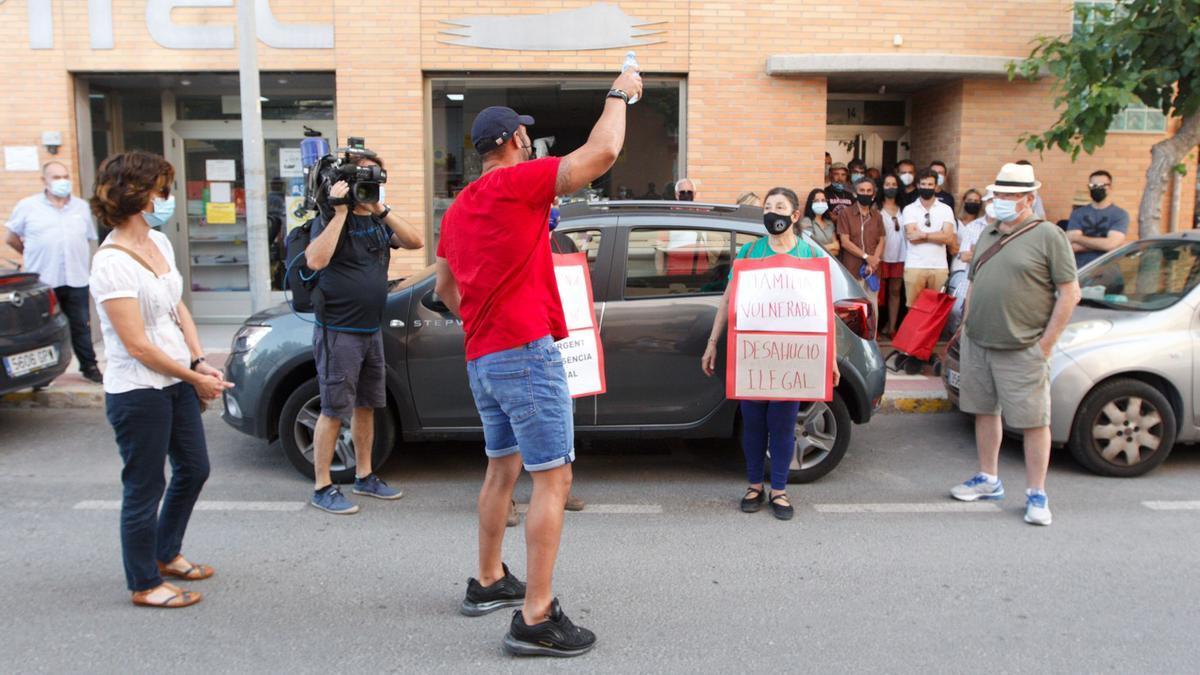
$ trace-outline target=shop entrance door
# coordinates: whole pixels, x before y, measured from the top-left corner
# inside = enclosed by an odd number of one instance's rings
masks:
[[[336,147],[334,122],[269,120],[263,122],[267,181],[269,258],[267,270],[252,265],[248,254],[241,121],[177,120],[170,126],[177,139],[170,158],[179,171],[177,206],[180,230],[175,242],[177,263],[182,275],[192,311],[199,321],[240,323],[252,312],[249,291],[251,275],[267,275],[271,280],[273,300],[282,302],[283,253],[288,221],[288,197],[303,194],[297,154],[306,127],[319,131]]]
[[[905,99],[872,95],[830,94],[827,103],[827,120],[826,151],[830,153],[833,161],[846,163],[855,158],[863,159],[868,165],[886,171],[893,170],[898,160],[910,158],[908,115],[908,103]]]

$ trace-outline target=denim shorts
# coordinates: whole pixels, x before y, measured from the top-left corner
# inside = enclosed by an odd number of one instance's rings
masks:
[[[386,389],[382,331],[370,333],[356,333],[326,330],[314,325],[314,355],[316,360],[322,415],[332,418],[348,419],[355,408],[386,408]]]
[[[573,408],[562,358],[551,337],[547,336],[522,346],[486,355],[467,363],[469,382],[484,429],[486,454],[490,458],[500,458],[520,452],[525,470],[532,472],[549,470],[575,461],[573,437]]]

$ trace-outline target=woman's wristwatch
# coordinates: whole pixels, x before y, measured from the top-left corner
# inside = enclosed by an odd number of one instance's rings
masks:
[[[201,356],[191,361],[190,369],[194,371],[199,364],[206,362],[206,357]]]

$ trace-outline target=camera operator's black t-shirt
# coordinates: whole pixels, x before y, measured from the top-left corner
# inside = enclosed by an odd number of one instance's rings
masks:
[[[391,231],[374,216],[362,216],[351,213],[346,218],[344,237],[329,264],[318,274],[318,287],[324,295],[324,311],[318,313],[317,320],[330,329],[352,332],[372,332],[380,328],[388,292],[388,266],[390,255]],[[324,219],[318,215],[311,224],[310,239],[315,240],[325,228]]]

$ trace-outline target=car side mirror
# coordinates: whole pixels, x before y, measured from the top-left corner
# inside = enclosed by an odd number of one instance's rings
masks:
[[[422,298],[422,305],[432,311],[440,313],[450,313],[450,311],[443,301],[440,298],[435,291],[431,291]]]

